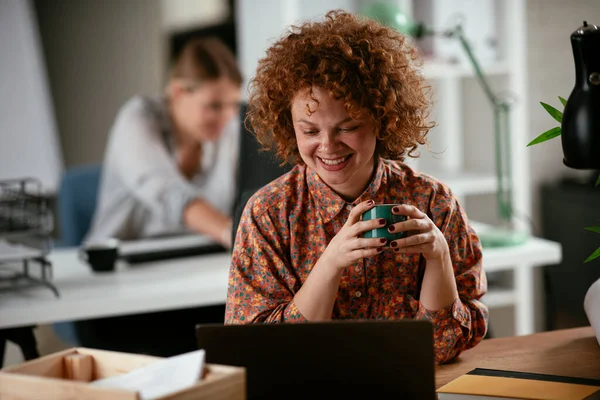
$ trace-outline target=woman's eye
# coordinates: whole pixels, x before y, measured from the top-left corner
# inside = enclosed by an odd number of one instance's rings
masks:
[[[359,127],[357,126],[351,126],[353,127],[348,127],[340,128],[340,131],[343,132],[350,132],[354,131]]]
[[[312,131],[304,131],[304,134],[309,135],[314,135],[318,134],[318,131],[310,130]]]

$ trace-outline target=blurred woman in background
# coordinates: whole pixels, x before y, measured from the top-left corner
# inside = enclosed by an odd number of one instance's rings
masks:
[[[135,96],[122,107],[112,128],[103,165],[98,206],[87,241],[111,238],[126,240],[194,232],[208,235],[228,249],[231,245],[231,215],[234,199],[235,171],[240,127],[239,108],[242,77],[234,56],[228,48],[217,39],[205,38],[189,42],[174,63],[164,96]]]
[[[240,92],[242,77],[233,53],[219,39],[203,38],[189,41],[174,63],[164,94],[156,96],[135,96],[122,107],[112,128],[102,168],[102,176],[97,208],[90,231],[84,241],[101,241],[108,238],[127,240],[191,233],[206,234],[226,248],[231,246],[231,217],[234,201],[240,127]],[[166,356],[171,356],[196,349],[194,328],[197,323],[223,323],[225,305],[214,306],[81,321],[75,322],[76,345],[118,351]]]

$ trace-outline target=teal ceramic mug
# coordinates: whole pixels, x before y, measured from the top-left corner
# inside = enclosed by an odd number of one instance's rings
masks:
[[[392,209],[398,204],[379,204],[364,213],[362,216],[362,221],[378,219],[382,218],[386,220],[386,224],[385,226],[368,231],[363,234],[363,238],[384,238],[388,240],[387,247],[391,241],[403,238],[407,236],[407,231],[391,233],[387,230],[389,226],[398,222],[402,222],[406,220],[406,216],[393,214]]]

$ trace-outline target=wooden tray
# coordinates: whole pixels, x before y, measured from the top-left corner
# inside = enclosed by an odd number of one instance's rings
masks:
[[[77,399],[102,400],[106,399],[117,400],[140,400],[139,392],[92,386],[89,382],[129,372],[137,368],[145,366],[160,359],[152,356],[132,354],[83,348],[73,348],[0,370],[0,400],[30,400],[39,399],[54,400]],[[207,364],[203,379],[193,386],[160,398],[162,400],[202,400],[206,399],[225,400],[246,400],[246,377],[245,368],[212,364]]]

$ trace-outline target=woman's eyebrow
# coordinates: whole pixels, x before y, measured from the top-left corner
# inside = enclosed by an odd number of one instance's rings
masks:
[[[316,124],[312,122],[302,118],[297,120],[298,123],[302,123],[311,125],[315,125]],[[343,120],[335,124],[336,125],[340,125],[344,123],[349,122],[353,120],[353,118],[349,117],[348,117]]]

